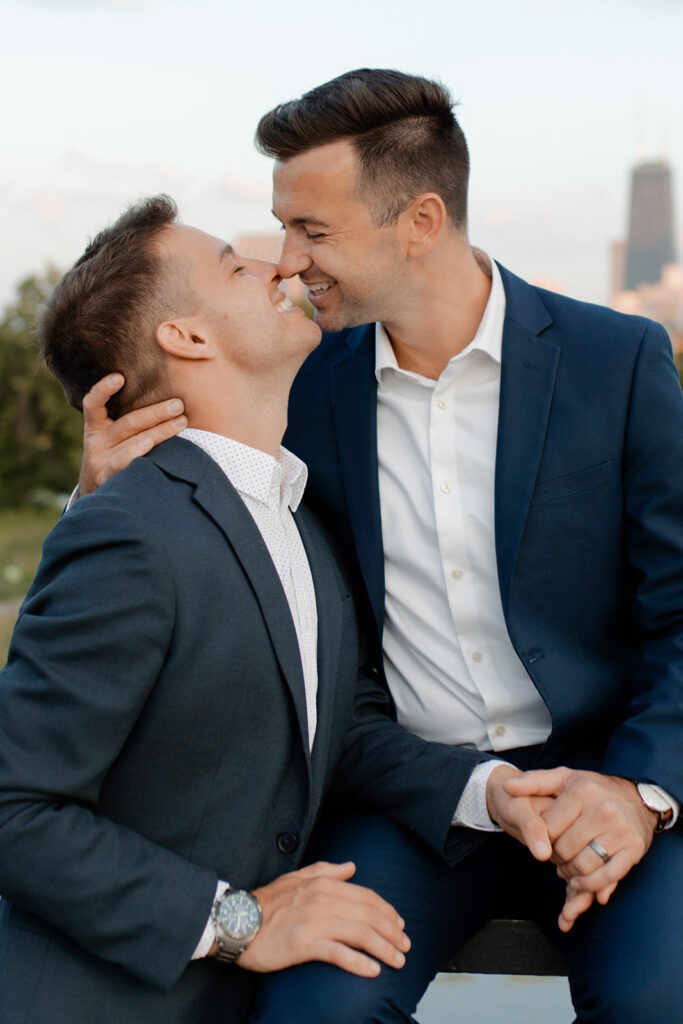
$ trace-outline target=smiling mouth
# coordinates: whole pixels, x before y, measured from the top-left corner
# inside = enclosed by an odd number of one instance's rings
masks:
[[[275,308],[279,313],[283,313],[294,308],[293,303],[289,300],[287,296],[283,296],[281,300],[276,304]]]
[[[335,286],[335,282],[325,282],[306,284],[308,294],[308,298],[312,305],[316,307],[323,302],[327,292]]]

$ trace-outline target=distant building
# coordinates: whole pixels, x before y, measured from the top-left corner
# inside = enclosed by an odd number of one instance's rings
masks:
[[[641,283],[655,283],[659,281],[665,265],[676,261],[674,238],[673,196],[671,168],[663,161],[652,161],[637,165],[632,173],[630,212],[624,284],[626,290],[635,290]]]
[[[622,312],[646,316],[663,324],[669,333],[675,352],[683,352],[683,266],[672,263],[665,265],[660,281],[653,284],[646,283],[638,285],[637,289],[618,292],[613,296],[612,307]]]
[[[676,262],[674,229],[672,171],[664,161],[651,161],[637,166],[633,169],[628,242],[616,241],[611,245],[611,306],[619,311],[646,316],[664,324],[670,335],[675,352],[683,352],[683,267]]]

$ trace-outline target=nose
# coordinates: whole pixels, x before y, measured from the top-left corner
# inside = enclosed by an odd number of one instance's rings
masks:
[[[277,265],[271,262],[255,259],[250,259],[246,261],[249,274],[253,276],[257,277],[267,283],[274,282],[278,285],[282,279]]]
[[[307,270],[313,262],[302,239],[292,232],[286,231],[284,237],[282,250],[278,270],[281,278],[290,278]]]

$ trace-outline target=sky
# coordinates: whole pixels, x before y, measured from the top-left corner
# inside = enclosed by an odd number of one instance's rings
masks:
[[[451,89],[471,151],[470,238],[514,271],[533,281],[557,281],[565,292],[593,301],[608,301],[609,242],[626,234],[630,168],[638,159],[667,157],[676,172],[678,240],[683,248],[683,94],[680,65],[683,36],[683,0],[487,0],[486,4],[456,0],[346,0],[339,4],[235,0],[0,0],[0,309],[9,301],[19,280],[52,264],[65,269],[79,256],[88,239],[137,197],[164,191],[178,200],[183,220],[226,238],[277,229],[270,211],[270,161],[253,150],[256,121],[269,108],[353,67],[390,67],[439,79]]]

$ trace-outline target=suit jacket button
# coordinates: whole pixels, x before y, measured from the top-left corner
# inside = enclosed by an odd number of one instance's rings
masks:
[[[293,832],[284,832],[277,836],[277,846],[281,853],[288,854],[294,852],[297,848],[299,844],[299,838],[297,834]]]

